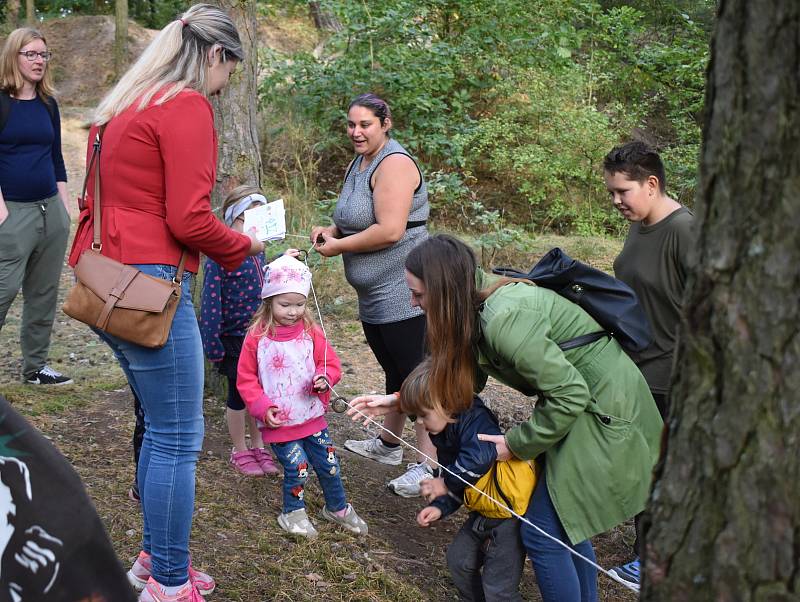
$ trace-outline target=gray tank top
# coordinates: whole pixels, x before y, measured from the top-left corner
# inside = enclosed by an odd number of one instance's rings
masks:
[[[359,303],[359,317],[364,323],[379,324],[396,322],[420,315],[423,311],[410,305],[410,293],[404,277],[404,263],[407,255],[414,246],[428,237],[427,228],[423,225],[409,228],[400,240],[386,249],[362,253],[343,253],[346,279],[357,292]],[[375,170],[386,156],[397,153],[412,157],[396,140],[390,139],[365,170],[361,173],[362,156],[356,158],[345,179],[332,219],[344,237],[360,232],[376,223],[370,179]],[[426,221],[430,212],[426,185],[420,170],[420,184],[413,196],[408,222]]]

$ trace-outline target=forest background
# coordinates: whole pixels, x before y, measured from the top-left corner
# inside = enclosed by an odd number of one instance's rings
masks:
[[[387,98],[394,112],[394,136],[420,159],[429,186],[435,224],[478,235],[477,244],[489,251],[530,238],[538,232],[592,236],[621,236],[626,225],[609,204],[601,176],[602,156],[617,143],[636,137],[657,146],[667,166],[669,194],[691,207],[696,186],[706,64],[715,7],[713,0],[495,0],[257,1],[258,21],[281,23],[287,44],[259,44],[259,126],[265,185],[276,196],[291,196],[295,226],[307,225],[314,215],[329,216],[344,169],[352,154],[343,129],[347,104],[355,94],[371,90]],[[38,21],[74,15],[114,13],[115,3],[108,0],[39,0],[34,4]],[[127,0],[129,16],[146,28],[160,28],[188,5],[178,0]],[[6,23],[25,9],[17,0],[5,0],[0,17]]]

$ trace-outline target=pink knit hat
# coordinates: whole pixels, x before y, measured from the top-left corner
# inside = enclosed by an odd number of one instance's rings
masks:
[[[265,279],[260,298],[264,299],[285,293],[298,293],[307,297],[311,286],[311,272],[303,263],[288,255],[283,255],[266,266]]]

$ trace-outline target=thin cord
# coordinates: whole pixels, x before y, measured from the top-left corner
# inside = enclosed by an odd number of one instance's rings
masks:
[[[569,553],[581,559],[614,581],[633,592],[638,593],[639,589],[627,583],[598,564],[575,550],[559,539],[548,533],[503,503],[481,490],[428,455],[391,431],[360,410],[352,406],[350,402],[339,395],[325,375],[323,377],[333,395],[340,398],[347,406],[365,418],[367,422],[372,423],[433,464],[457,479],[513,516],[531,527],[547,538],[566,549]],[[324,371],[327,375],[327,344],[328,338],[312,278],[311,289],[321,329],[326,342],[324,354]],[[317,246],[314,242],[307,251],[304,261],[308,269],[308,257],[311,251]]]

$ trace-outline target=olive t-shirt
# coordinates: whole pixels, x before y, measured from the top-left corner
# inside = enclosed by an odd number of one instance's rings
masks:
[[[634,289],[651,324],[654,337],[653,343],[644,351],[630,354],[641,370],[651,390],[655,393],[668,393],[674,351],[683,297],[686,282],[689,252],[694,243],[693,227],[694,215],[687,207],[681,207],[657,223],[649,226],[638,222],[632,224],[622,250],[614,262],[614,275]]]

